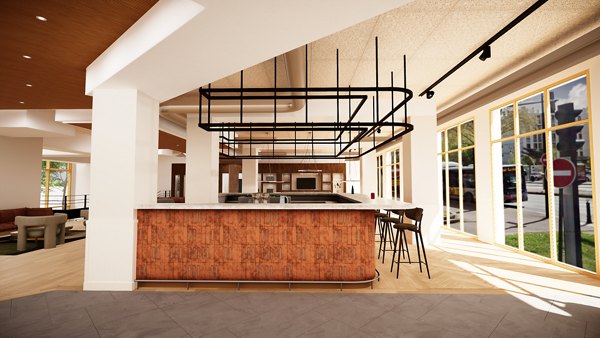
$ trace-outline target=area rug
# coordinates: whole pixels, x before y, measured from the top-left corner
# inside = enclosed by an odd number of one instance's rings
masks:
[[[0,255],[18,255],[37,250],[44,248],[44,243],[43,239],[37,241],[27,241],[25,251],[17,251],[17,243],[16,239],[6,238],[8,239],[0,239]],[[65,241],[67,243],[72,241],[79,240],[85,238],[85,231],[70,231],[66,234]]]

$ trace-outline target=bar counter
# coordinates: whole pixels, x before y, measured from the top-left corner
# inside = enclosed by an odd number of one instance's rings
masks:
[[[138,206],[138,225],[136,279],[140,281],[197,281],[201,280],[264,281],[365,281],[375,278],[374,233],[374,209],[400,209],[410,207],[408,204],[391,200],[373,199],[359,194],[339,194],[338,197],[352,199],[353,203],[242,203],[223,203],[191,204],[165,203]],[[237,195],[227,194],[219,197],[230,197]]]

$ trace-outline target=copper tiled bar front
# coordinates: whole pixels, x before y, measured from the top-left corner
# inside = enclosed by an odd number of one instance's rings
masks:
[[[137,280],[212,280],[303,281],[359,281],[374,279],[375,273],[373,210],[247,210],[180,210],[164,209],[148,210],[140,209],[138,214],[137,263]]]

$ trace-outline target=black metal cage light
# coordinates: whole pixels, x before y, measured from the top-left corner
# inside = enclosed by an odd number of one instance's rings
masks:
[[[277,58],[274,59],[274,88],[243,88],[243,70],[240,75],[240,88],[214,88],[209,84],[208,88],[199,88],[199,127],[207,131],[220,133],[220,154],[226,158],[249,159],[263,158],[276,159],[356,159],[399,138],[413,130],[413,125],[407,122],[407,104],[413,96],[412,91],[406,88],[406,57],[403,58],[404,87],[393,87],[393,71],[391,75],[391,85],[387,87],[379,87],[378,37],[375,37],[375,87],[339,87],[339,51],[336,51],[336,87],[308,87],[308,47],[305,45],[305,88],[277,88]],[[244,113],[244,102],[255,100],[273,100],[273,122],[249,122]],[[304,100],[304,122],[288,122],[278,121],[277,100]],[[336,100],[337,120],[329,122],[313,122],[309,113],[309,103],[314,100]],[[240,106],[238,122],[216,122],[211,116],[211,106],[213,101],[237,101]],[[365,106],[370,95],[372,99],[373,107],[372,119],[367,121],[359,120],[357,116]],[[391,111],[380,115],[380,96],[381,92],[391,94]],[[341,101],[347,101],[347,120],[341,120]],[[394,105],[394,94],[400,94],[402,99]],[[206,99],[206,113],[203,119],[203,98]],[[382,128],[392,132],[388,135],[380,135]],[[289,147],[277,152],[276,147]],[[324,146],[329,146],[325,153],[321,150]],[[403,107],[405,114],[397,114]],[[257,153],[256,149],[263,150]]]

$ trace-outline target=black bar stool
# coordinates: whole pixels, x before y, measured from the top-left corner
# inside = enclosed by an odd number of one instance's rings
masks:
[[[395,258],[398,246],[398,240],[400,237],[400,251],[402,251],[405,244],[408,249],[406,241],[406,235],[405,231],[410,231],[415,233],[415,237],[419,262],[420,273],[422,271],[422,263],[425,264],[429,280],[431,278],[430,275],[421,229],[423,210],[422,208],[416,208],[404,210],[404,214],[401,222],[394,223],[393,227],[396,231],[396,235],[394,239],[394,252],[392,260],[391,271],[393,271],[393,266],[395,262],[397,266],[397,279],[399,275],[399,263],[412,263],[410,262],[401,262],[400,254],[398,254],[398,260],[395,260]],[[424,261],[421,260],[420,250],[422,249],[423,253]],[[413,223],[406,221],[407,218],[415,222]],[[403,237],[405,241],[401,241]]]
[[[386,217],[382,217],[381,220],[382,228],[381,226],[382,235],[379,247],[378,258],[382,257],[382,263],[385,263],[385,251],[394,251],[393,247],[394,239],[393,230],[392,225],[400,222],[400,218],[392,217],[389,211],[394,212],[394,210],[388,210]],[[390,248],[387,247],[389,243]]]
[[[375,227],[375,234],[376,238],[379,237],[379,239],[376,239],[376,242],[380,243],[383,236],[383,230],[382,218],[390,216],[387,214],[389,213],[380,212],[383,210],[377,210],[374,215]]]
[[[403,258],[407,258],[405,257],[408,256],[408,263],[411,264],[410,251],[408,250],[408,246],[404,230],[396,231],[396,236],[394,236],[393,230],[397,224],[402,224],[405,210],[401,209],[397,209],[393,210],[389,210],[394,214],[398,215],[398,218],[392,218],[388,220],[391,224],[390,230],[392,243],[394,243],[394,247],[397,242],[399,238],[402,245],[403,242],[405,246],[401,245],[399,250],[399,256],[401,252]],[[396,248],[392,249],[394,252],[393,260],[394,260]],[[393,270],[393,263],[392,265],[391,273]]]

